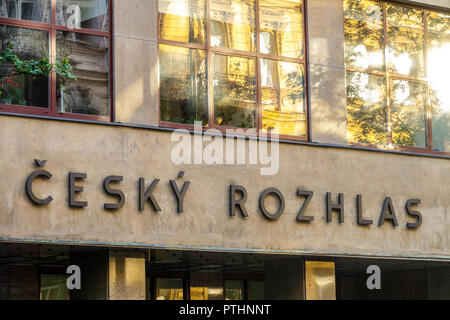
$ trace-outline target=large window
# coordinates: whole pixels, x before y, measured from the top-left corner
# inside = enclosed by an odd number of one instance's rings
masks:
[[[0,2],[0,49],[4,57],[0,62],[0,111],[101,120],[109,121],[111,114],[110,35],[111,37],[109,16],[111,0],[9,0]],[[52,66],[59,66],[70,75],[63,72],[57,73],[53,70],[47,74],[36,70],[47,70]],[[20,65],[28,66],[28,70],[21,70]],[[5,54],[10,56],[7,60]]]
[[[406,150],[424,150],[430,152],[450,152],[450,92],[447,78],[450,73],[450,14],[429,11],[407,6],[372,0],[344,0],[345,50],[348,123],[348,141],[353,144],[380,145]]]
[[[197,121],[202,123],[204,127],[258,129],[263,131],[306,140],[307,132],[307,108],[305,93],[305,61],[303,5],[301,0],[158,0],[159,22],[160,105],[160,120],[162,125],[173,126],[191,126]]]

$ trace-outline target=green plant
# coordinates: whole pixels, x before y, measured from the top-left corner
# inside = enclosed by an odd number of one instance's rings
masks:
[[[71,72],[73,68],[68,59],[58,60],[54,63],[49,63],[49,58],[45,58],[38,60],[23,60],[13,53],[14,44],[10,43],[0,54],[0,64],[10,64],[14,71],[7,78],[0,78],[0,102],[6,104],[27,105],[27,101],[24,97],[23,91],[16,82],[15,79],[20,76],[30,76],[35,79],[48,77],[52,72],[54,72],[61,77],[76,80],[78,79]]]

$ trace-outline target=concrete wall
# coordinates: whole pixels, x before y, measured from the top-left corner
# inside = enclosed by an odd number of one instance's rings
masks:
[[[171,160],[171,152],[176,143],[171,141],[170,133],[151,130],[11,117],[2,115],[0,121],[0,175],[0,225],[0,240],[56,241],[63,243],[74,243],[134,245],[180,248],[251,250],[303,253],[362,254],[449,258],[450,247],[448,231],[450,204],[450,162],[443,159],[354,150],[285,144],[280,144],[280,170],[275,176],[262,176],[258,165],[223,166],[219,165],[175,165]],[[114,1],[114,73],[116,122],[158,125],[158,100],[157,17],[156,0]],[[308,20],[312,141],[341,144],[346,144],[345,87],[343,48],[342,0],[309,0],[308,5]],[[49,160],[45,168],[53,174],[51,181],[36,181],[34,188],[38,195],[52,195],[54,201],[45,207],[34,206],[27,200],[24,187],[26,178],[34,169],[32,159]],[[266,221],[258,209],[259,193],[267,187],[279,187],[286,199],[286,211],[279,221]],[[122,175],[125,179],[120,185],[126,196],[126,204],[121,210],[110,212],[103,209],[104,203],[116,200],[103,192],[102,181],[108,175]],[[88,173],[88,178],[82,184],[85,189],[79,197],[90,202],[85,209],[68,209],[67,174],[72,171]],[[145,176],[148,185],[154,178],[162,179],[154,193],[163,211],[155,214],[148,203],[145,212],[138,212],[138,180]],[[247,208],[250,218],[229,217],[229,184],[244,185],[248,191]],[[345,197],[345,223],[339,226],[335,215],[332,224],[325,221],[325,192],[332,192],[333,200],[340,191]],[[179,171],[187,171],[184,179],[192,181],[186,198],[184,214],[177,214],[176,202],[168,181],[177,177]],[[420,210],[424,218],[423,225],[416,231],[406,230],[405,223],[414,221],[405,214],[405,201],[415,198],[421,199]],[[313,223],[296,223],[296,215],[304,200],[296,196],[296,188],[311,190],[316,192],[306,214],[316,217]],[[377,223],[385,197],[392,197],[400,225],[395,228],[387,223],[379,228]],[[356,226],[356,194],[363,194],[364,215],[375,222],[369,227]]]
[[[115,121],[126,123],[158,125],[158,69],[157,20],[157,0],[114,0],[114,25],[113,29],[114,51],[114,63]]]
[[[0,140],[0,222],[0,239],[51,241],[76,244],[80,243],[133,245],[194,248],[231,248],[237,250],[261,250],[274,252],[361,254],[440,257],[449,258],[450,244],[448,231],[450,206],[450,161],[443,159],[334,148],[280,144],[280,168],[275,176],[260,175],[260,165],[177,165],[171,161],[171,151],[178,142],[172,142],[170,133],[150,130],[2,116],[0,120],[0,135],[9,138]],[[286,201],[285,212],[278,221],[269,221],[262,216],[258,206],[259,194],[268,187],[276,187],[283,193]],[[49,181],[36,180],[33,186],[34,192],[41,197],[51,195],[54,199],[48,206],[40,207],[31,204],[26,195],[25,182],[29,174],[35,170],[32,159],[44,159],[48,161],[44,168],[54,175]],[[110,175],[121,175],[125,180],[118,185],[127,198],[124,207],[117,211],[104,211],[104,203],[117,201],[103,192],[103,179]],[[144,176],[147,187],[155,177],[161,180],[153,193],[163,211],[156,214],[148,203],[144,212],[138,210],[138,180]],[[229,184],[238,184],[247,188],[248,198],[246,205],[249,217],[229,216]],[[86,172],[87,179],[76,183],[85,189],[76,198],[88,202],[88,207],[81,209],[68,208],[68,172]],[[345,200],[345,222],[339,225],[336,212],[331,223],[326,222],[325,194],[331,191],[333,202],[339,193],[343,193]],[[184,201],[184,212],[178,215],[176,200],[168,180],[175,179],[180,171],[185,171],[184,178],[176,180],[179,186],[188,179],[191,183]],[[415,231],[406,229],[406,223],[415,221],[405,213],[405,201],[415,198],[422,199],[418,209],[423,215],[423,225]],[[296,216],[305,199],[296,196],[297,188],[315,191],[314,196],[306,212],[316,219],[310,223],[296,223]],[[385,197],[391,197],[400,225],[395,228],[388,222],[379,228],[377,224]],[[375,221],[371,227],[356,226],[356,194],[363,194],[364,216]]]
[[[347,144],[346,94],[345,79],[344,46],[343,0],[315,0],[307,2],[307,10],[309,54],[309,79],[311,108],[311,141],[321,143]]]

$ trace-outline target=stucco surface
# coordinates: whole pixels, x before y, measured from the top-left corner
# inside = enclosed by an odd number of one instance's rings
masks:
[[[115,121],[125,123],[158,125],[158,76],[158,60],[157,27],[158,16],[156,0],[115,0],[113,10],[113,28],[114,52],[113,56],[114,84],[114,96]]]
[[[0,116],[0,201],[0,239],[5,240],[42,241],[46,242],[148,246],[175,248],[187,248],[299,253],[308,253],[443,258],[450,259],[449,229],[450,225],[450,161],[445,159],[409,156],[376,152],[284,144],[280,144],[280,170],[275,176],[261,176],[259,165],[175,165],[171,160],[171,152],[176,143],[171,141],[171,133],[151,130]],[[286,211],[277,222],[264,219],[257,206],[260,192],[269,187],[276,187],[283,193],[286,200]],[[44,168],[54,175],[49,181],[36,180],[33,187],[38,197],[50,195],[55,199],[45,207],[33,206],[26,196],[25,182],[28,175],[35,170],[33,159],[48,160]],[[110,175],[121,175],[125,180],[119,185],[126,196],[125,207],[112,213],[103,209],[104,203],[116,200],[103,192],[103,179]],[[162,179],[153,193],[163,211],[155,214],[148,203],[144,212],[138,211],[138,180],[144,176],[147,187],[154,178]],[[229,216],[229,184],[238,184],[247,188],[248,198],[246,205],[249,217]],[[76,198],[88,201],[88,208],[74,209],[68,207],[68,172],[86,172],[88,179],[76,183],[85,189]],[[339,225],[336,212],[331,223],[325,221],[325,192],[332,192],[334,202],[339,192],[345,195],[345,222]],[[188,179],[191,183],[184,204],[184,213],[178,214],[174,195],[169,184],[169,179],[175,179],[181,170],[185,171],[184,178],[176,180],[180,187]],[[308,224],[296,223],[296,215],[304,200],[296,196],[297,188],[314,191],[314,196],[305,214],[315,216],[315,221]],[[406,229],[406,223],[415,221],[406,215],[404,207],[407,199],[422,199],[418,209],[423,215],[423,225],[417,230],[413,231]],[[380,228],[377,224],[384,198],[392,197],[399,224],[395,229],[388,221]],[[367,227],[356,226],[356,194],[363,194],[364,217],[374,219],[374,225]]]

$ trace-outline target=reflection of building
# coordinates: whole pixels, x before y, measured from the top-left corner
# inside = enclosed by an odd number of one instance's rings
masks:
[[[58,54],[68,58],[74,68],[73,72],[77,79],[76,81],[62,81],[63,88],[58,86],[59,106],[59,110],[63,112],[96,114],[98,115],[107,113],[108,99],[108,41],[104,38],[81,35],[73,33],[61,33],[59,41],[64,42],[64,48]]]
[[[158,4],[149,0],[66,1],[54,7],[55,24],[27,9],[17,16],[0,4],[1,42],[20,40],[15,53],[23,59],[49,58],[51,63],[68,59],[78,80],[62,75],[36,80],[39,84],[20,82],[20,89],[29,90],[12,104],[0,95],[0,136],[8,138],[0,140],[0,299],[133,299],[180,300],[329,299],[450,299],[450,243],[449,239],[450,185],[447,55],[450,33],[449,6],[438,0],[410,0],[416,5],[398,5],[399,1],[355,0],[300,1],[244,0],[160,0]],[[220,150],[232,141],[233,160],[245,158],[243,163],[211,161],[208,152]],[[174,129],[192,146],[191,164],[174,161],[180,143]],[[67,289],[68,266],[81,267],[81,289]],[[368,269],[381,271],[381,290],[367,288]],[[281,141],[264,144],[266,132],[282,134]],[[202,130],[217,129],[202,136],[193,129],[194,120],[202,121]],[[0,66],[0,76],[13,76],[12,64]],[[269,162],[278,170],[271,176],[261,174]],[[230,129],[243,129],[225,137],[215,136]],[[257,130],[262,138],[242,136]],[[263,148],[271,146],[270,156],[264,159]],[[50,1],[35,1],[45,7]],[[256,154],[257,164],[249,162]]]

